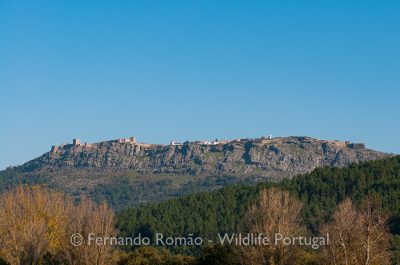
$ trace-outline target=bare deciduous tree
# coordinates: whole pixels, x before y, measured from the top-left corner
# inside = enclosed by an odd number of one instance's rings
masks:
[[[100,265],[115,264],[117,254],[115,248],[111,243],[111,238],[116,236],[116,232],[114,228],[114,212],[104,203],[97,205],[88,199],[83,199],[81,203],[75,207],[68,226],[67,231],[68,236],[78,233],[82,236],[83,240],[81,245],[77,246],[70,244],[65,245],[64,252],[64,257],[68,264]],[[89,234],[93,234],[92,238],[110,239],[108,242],[104,242],[99,244],[94,240],[89,241]]]
[[[37,264],[42,256],[47,252],[54,253],[60,250],[65,234],[64,228],[68,221],[69,209],[72,204],[70,199],[58,192],[54,192],[38,187],[32,187],[20,186],[15,189],[2,195],[0,199],[0,250],[5,258],[12,264]]]
[[[42,187],[34,187],[20,186],[0,196],[0,256],[4,257],[10,264],[41,264],[44,254],[50,254],[53,259],[60,261],[64,264],[102,265],[115,264],[115,249],[109,243],[103,244],[87,243],[88,234],[92,233],[97,237],[103,238],[115,236],[113,211],[105,203],[98,205],[87,199],[76,205],[70,197],[58,192]],[[80,233],[84,240],[80,246],[73,246],[70,241],[70,237],[75,233]]]
[[[330,237],[330,244],[324,250],[324,254],[330,264],[339,265],[381,265],[390,264],[390,260],[391,256],[389,250],[389,243],[390,235],[387,222],[388,218],[379,205],[370,200],[366,200],[364,209],[358,211],[350,199],[346,199],[337,208],[333,216],[333,222],[323,227],[322,231],[324,234],[329,233]]]
[[[283,191],[275,188],[271,188],[262,190],[259,195],[258,201],[249,207],[246,217],[246,222],[249,232],[258,234],[263,233],[267,235],[272,239],[275,234],[280,234],[284,237],[288,237],[299,236],[305,231],[300,224],[300,212],[302,208],[301,202],[291,196],[287,191]],[[281,242],[276,245],[272,241],[270,245],[244,246],[239,249],[239,254],[242,264],[292,264],[291,261],[295,252],[293,247],[284,246]]]

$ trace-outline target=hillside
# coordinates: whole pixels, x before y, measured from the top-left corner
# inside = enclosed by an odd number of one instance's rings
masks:
[[[296,137],[245,139],[227,141],[171,143],[170,145],[162,145],[137,143],[135,137],[90,144],[81,144],[78,139],[72,144],[53,146],[49,152],[20,166],[0,172],[0,188],[6,188],[19,183],[45,183],[52,187],[60,188],[76,196],[89,195],[99,200],[106,198],[110,203],[120,209],[129,205],[136,205],[152,201],[158,201],[197,191],[207,191],[234,183],[254,183],[266,180],[278,180],[309,172],[316,168],[325,166],[342,167],[355,163],[388,157],[388,154],[368,149],[363,144],[315,139],[308,137]]]
[[[329,167],[319,168],[309,173],[297,176],[292,179],[277,183],[265,183],[254,186],[239,185],[229,186],[222,189],[210,192],[196,193],[156,204],[149,204],[137,208],[127,209],[121,212],[118,217],[118,228],[124,236],[142,234],[151,235],[155,232],[170,235],[185,235],[191,233],[211,237],[215,237],[218,232],[235,232],[242,231],[242,224],[245,212],[250,203],[254,202],[260,189],[270,186],[276,186],[289,191],[303,202],[304,206],[303,215],[305,223],[312,233],[318,233],[319,225],[327,221],[338,203],[348,197],[352,198],[358,206],[367,195],[372,196],[381,203],[384,209],[390,216],[392,234],[400,234],[400,156],[380,160],[368,162],[344,168],[333,168]]]

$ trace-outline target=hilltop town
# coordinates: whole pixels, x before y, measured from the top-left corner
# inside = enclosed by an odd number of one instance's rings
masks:
[[[335,140],[322,140],[309,137],[274,137],[270,135],[265,137],[251,138],[239,138],[230,140],[194,141],[186,141],[182,143],[172,141],[168,144],[153,144],[140,142],[134,137],[122,138],[94,143],[83,142],[79,139],[73,139],[72,143],[68,143],[52,147],[50,151],[37,158],[26,163],[21,167],[29,171],[50,168],[54,172],[67,169],[114,171],[132,171],[136,173],[145,175],[162,174],[204,176],[235,176],[243,178],[251,177],[271,179],[280,179],[290,177],[296,174],[308,172],[317,167],[326,166],[335,166],[342,167],[354,163],[387,157],[387,154],[364,148],[365,144],[339,141]]]
[[[142,148],[150,148],[170,146],[196,145],[201,146],[214,146],[230,144],[235,143],[248,143],[265,145],[285,139],[285,137],[272,137],[272,135],[268,135],[257,138],[239,138],[228,140],[217,140],[219,139],[202,141],[200,140],[190,141],[186,141],[182,143],[171,140],[170,145],[162,144],[158,144],[142,143],[137,142],[136,137],[132,136],[127,138],[120,138],[113,140],[105,141],[91,144],[86,142],[82,143],[79,138],[73,138],[72,144],[66,143],[59,145],[54,145],[50,148],[52,153],[56,152],[60,150],[64,150],[76,147],[90,148],[98,146],[105,143],[112,144],[133,145]],[[321,140],[317,139],[322,143],[329,143],[339,147],[345,148],[345,147],[353,149],[365,149],[365,145],[362,143],[353,143],[349,141],[344,142],[336,140]],[[313,139],[309,137],[296,137],[298,138]]]
[[[174,146],[181,146],[185,144],[208,145],[217,145],[230,143],[235,142],[246,142],[251,141],[263,143],[267,143],[267,139],[268,140],[272,139],[272,134],[267,137],[255,138],[254,139],[250,138],[241,139],[225,140],[220,140],[216,139],[212,141],[201,141],[197,140],[192,142],[187,141],[183,143],[177,142],[172,139],[169,145]],[[140,143],[136,141],[136,137],[133,136],[128,138],[119,138],[114,140],[104,141],[110,143],[123,144],[127,144],[136,145],[142,147],[167,146],[162,144],[154,144]],[[97,144],[81,143],[81,140],[77,138],[74,138],[72,144],[67,143],[59,145],[60,146],[55,145],[51,147],[51,152],[54,152],[60,149],[66,149],[79,146],[84,147],[88,147],[86,148],[92,147]]]
[[[96,194],[119,194],[118,202],[128,193],[133,196],[132,200],[139,204],[146,201],[157,201],[196,191],[206,191],[234,183],[257,183],[261,181],[277,181],[311,171],[317,167],[329,166],[344,167],[354,163],[384,158],[391,155],[365,148],[364,144],[333,140],[322,140],[309,137],[274,137],[270,136],[224,140],[186,141],[182,143],[172,141],[168,144],[153,144],[140,142],[134,137],[122,138],[94,143],[88,143],[75,138],[71,143],[53,146],[50,151],[20,166],[11,168],[1,174],[5,179],[26,178],[37,183],[43,182],[53,187],[58,187],[78,196],[96,196]]]

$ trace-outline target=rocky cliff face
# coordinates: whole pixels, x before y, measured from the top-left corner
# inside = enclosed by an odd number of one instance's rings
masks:
[[[354,144],[336,141],[319,140],[307,137],[283,137],[285,138],[259,139],[251,139],[213,145],[196,143],[187,143],[180,145],[151,145],[124,143],[120,143],[113,141],[102,142],[88,146],[76,146],[70,145],[53,150],[21,166],[24,172],[42,171],[46,170],[55,171],[69,169],[85,169],[93,171],[99,170],[114,171],[131,171],[141,174],[158,174],[219,176],[224,175],[244,177],[258,177],[278,179],[285,177],[290,177],[296,174],[308,172],[319,166],[335,166],[342,167],[354,163],[388,157],[387,154],[367,149],[361,144]]]
[[[286,137],[267,139],[246,139],[221,143],[202,142],[171,145],[159,145],[137,144],[130,137],[127,141],[109,141],[88,145],[82,145],[76,140],[74,144],[55,147],[49,152],[18,167],[9,168],[0,172],[0,191],[22,183],[43,185],[62,190],[76,197],[89,196],[98,201],[106,200],[117,209],[139,205],[146,202],[163,200],[198,191],[207,191],[235,183],[254,183],[267,180],[279,180],[292,177],[297,174],[312,171],[315,167],[328,166],[343,167],[353,163],[384,158],[391,155],[364,148],[364,144],[354,144],[337,141],[319,140],[307,137]]]

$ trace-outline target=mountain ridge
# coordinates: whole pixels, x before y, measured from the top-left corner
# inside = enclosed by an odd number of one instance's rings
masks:
[[[114,171],[131,170],[140,174],[215,175],[256,175],[267,177],[278,178],[292,176],[296,174],[308,172],[317,167],[326,166],[335,166],[342,167],[354,163],[383,158],[390,155],[384,153],[365,148],[365,144],[326,140],[320,140],[309,137],[290,136],[289,137],[243,139],[237,139],[229,141],[196,142],[186,142],[182,144],[173,142],[169,145],[149,144],[137,143],[132,136],[128,142],[121,142],[121,139],[101,142],[94,144],[80,144],[80,142],[59,147],[52,147],[51,151],[22,165],[23,172],[27,172],[45,168],[59,169],[72,168],[101,169]]]
[[[137,143],[134,137],[101,142],[93,144],[82,143],[76,138],[73,143],[60,146],[53,146],[50,151],[19,166],[0,171],[0,189],[8,188],[20,183],[35,184],[44,184],[50,187],[60,189],[77,197],[89,196],[99,201],[106,199],[112,205],[119,209],[152,201],[159,201],[177,197],[184,194],[221,188],[227,185],[237,183],[253,184],[265,181],[277,181],[310,172],[320,166],[344,167],[352,164],[389,157],[393,155],[365,148],[365,144],[345,142],[334,140],[321,140],[308,137],[292,136],[288,137],[266,137],[250,139],[237,139],[229,141],[199,141],[180,143],[172,142],[168,145]]]

